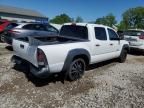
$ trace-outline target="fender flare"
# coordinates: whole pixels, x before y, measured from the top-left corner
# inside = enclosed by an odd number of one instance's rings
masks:
[[[63,67],[62,72],[66,72],[71,63],[74,58],[75,57],[80,55],[84,55],[87,56],[87,57],[90,63],[90,56],[89,52],[85,49],[74,49],[69,51],[67,56],[64,62],[64,66]],[[88,64],[89,64],[89,63],[88,62]]]
[[[124,49],[128,51],[129,53],[130,49],[130,48],[128,44],[124,44],[122,50],[124,50]]]

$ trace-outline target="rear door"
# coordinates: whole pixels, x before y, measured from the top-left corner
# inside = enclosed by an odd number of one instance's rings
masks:
[[[39,25],[37,24],[28,24],[22,27],[22,34],[20,35],[25,36],[32,36],[35,35],[33,36],[38,35],[38,33],[39,33],[37,29],[39,28]]]
[[[94,50],[94,55],[99,55],[103,54],[110,53],[109,47],[109,43],[106,31],[107,30],[103,27],[96,27],[94,28],[95,30],[95,36],[94,45],[93,52]]]
[[[46,31],[46,29],[43,24],[35,24],[35,28],[34,26],[35,31],[34,35],[41,36],[43,36],[48,35]]]

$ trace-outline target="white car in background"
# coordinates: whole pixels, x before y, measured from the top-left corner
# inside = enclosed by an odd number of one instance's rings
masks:
[[[138,29],[130,29],[126,31],[125,31],[124,35],[124,39],[128,41],[131,49],[139,50],[144,52],[144,30]]]

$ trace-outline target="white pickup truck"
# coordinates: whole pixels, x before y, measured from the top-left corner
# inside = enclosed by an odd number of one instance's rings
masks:
[[[24,61],[27,61],[30,65],[30,72],[36,76],[40,78],[47,78],[50,74],[63,72],[66,77],[67,78],[72,81],[81,78],[85,71],[85,67],[89,65],[90,64],[92,64],[108,60],[115,58],[118,58],[119,62],[123,62],[125,61],[127,56],[127,52],[129,51],[129,46],[128,42],[124,40],[120,40],[119,37],[115,31],[111,28],[106,26],[94,24],[80,23],[72,24],[74,23],[67,23],[62,26],[59,36],[55,36],[39,37],[36,36],[32,38],[28,37],[19,38],[13,40],[13,48],[15,52],[14,56],[12,57],[12,61],[16,63],[20,63]]]

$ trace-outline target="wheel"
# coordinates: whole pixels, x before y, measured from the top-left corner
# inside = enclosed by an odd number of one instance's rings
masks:
[[[127,50],[123,49],[125,50],[122,50],[120,57],[118,59],[120,63],[124,63],[126,61],[127,55]]]
[[[66,76],[67,80],[72,81],[74,81],[81,78],[83,75],[85,71],[85,61],[83,59],[79,58],[72,61],[74,62],[71,63],[69,68],[66,74]]]

